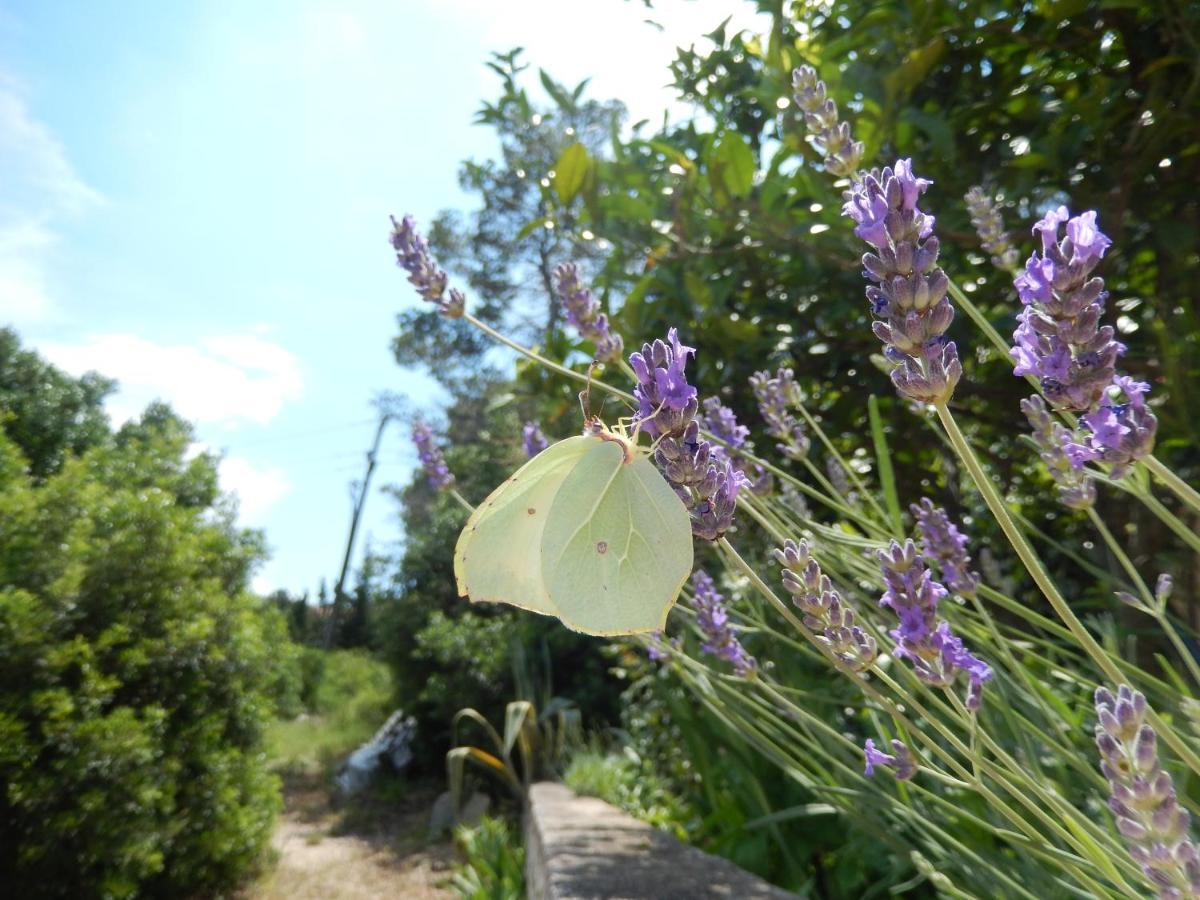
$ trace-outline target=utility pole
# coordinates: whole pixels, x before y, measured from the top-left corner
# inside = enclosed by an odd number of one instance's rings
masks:
[[[369,484],[377,462],[377,457],[383,433],[391,415],[385,412],[381,414],[372,446],[367,455],[367,465],[364,477],[354,503],[351,523],[341,570],[334,589],[333,600],[329,614],[326,620],[322,644],[324,649],[330,649],[335,635],[338,616],[343,603],[345,583],[349,570],[356,536],[369,488]]]

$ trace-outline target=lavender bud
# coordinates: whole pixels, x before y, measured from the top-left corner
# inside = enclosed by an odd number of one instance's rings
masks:
[[[1001,270],[1009,272],[1017,269],[1019,264],[1018,250],[1011,244],[1009,237],[1004,230],[1003,220],[994,199],[983,191],[982,186],[973,186],[964,197],[972,223],[981,240],[982,247],[990,254],[992,263]]]
[[[922,538],[921,551],[927,561],[937,562],[941,569],[945,583],[953,591],[965,597],[974,596],[979,584],[979,576],[971,569],[971,558],[967,551],[968,539],[950,519],[944,510],[934,505],[927,497],[921,503],[910,506]]]
[[[409,273],[409,280],[421,296],[438,307],[439,313],[448,318],[462,317],[465,306],[465,297],[459,290],[451,289],[449,299],[444,298],[447,285],[447,274],[439,268],[429,253],[425,239],[416,231],[415,222],[412,216],[406,215],[398,222],[392,217],[392,230],[390,241],[396,253],[398,265]]]
[[[574,263],[563,263],[554,270],[555,289],[566,313],[567,320],[585,340],[594,343],[596,359],[605,362],[614,362],[620,359],[623,353],[623,342],[621,337],[611,331],[607,317],[601,312],[599,304],[591,292],[579,279],[577,267]]]
[[[527,458],[532,458],[540,453],[548,447],[548,442],[536,421],[529,421],[524,424],[522,433],[523,445]]]
[[[962,373],[955,344],[943,336],[954,315],[946,295],[949,283],[943,271],[935,265],[938,244],[932,233],[934,219],[917,208],[916,201],[932,182],[912,175],[911,160],[903,159],[880,173],[868,173],[847,192],[843,213],[855,221],[855,234],[877,250],[863,256],[864,275],[872,284],[865,290],[875,321],[873,331],[883,341],[893,383],[904,396],[923,402],[935,403],[948,401]]]
[[[417,449],[419,458],[430,486],[439,491],[448,490],[454,483],[454,478],[447,466],[441,451],[436,445],[433,434],[423,421],[417,420],[412,427],[412,439]]]
[[[795,103],[803,115],[806,127],[818,151],[823,155],[825,169],[838,177],[851,177],[857,172],[864,149],[863,143],[853,141],[850,126],[839,120],[837,107],[834,101],[828,97],[825,83],[818,78],[816,70],[806,65],[793,70],[793,86]]]
[[[723,597],[717,590],[710,576],[702,570],[697,570],[693,575],[692,581],[694,590],[693,605],[696,611],[696,621],[704,639],[701,646],[703,652],[717,656],[731,663],[737,676],[749,676],[757,670],[757,664],[754,658],[745,652],[736,635],[737,630],[729,621],[727,608]]]

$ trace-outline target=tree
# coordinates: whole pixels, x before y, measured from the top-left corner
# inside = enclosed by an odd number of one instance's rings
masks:
[[[108,438],[109,426],[102,402],[114,389],[114,382],[93,372],[76,379],[47,363],[34,352],[21,349],[18,335],[9,328],[0,329],[0,424],[22,452],[34,477],[40,480],[57,471],[70,453],[78,454]]]
[[[0,681],[0,866],[8,892],[21,896],[173,896],[229,888],[253,866],[266,843],[279,802],[278,782],[264,767],[263,728],[274,707],[297,690],[293,653],[281,619],[272,619],[245,586],[263,551],[261,535],[235,527],[232,508],[217,491],[215,459],[208,455],[188,458],[192,429],[165,407],[157,405],[114,435],[97,430],[33,443],[47,463],[45,478],[34,473],[21,444],[0,429]],[[29,353],[17,352],[23,366],[44,378],[9,391],[15,409],[68,410],[71,380]],[[80,455],[70,451],[79,442],[92,444]],[[92,409],[82,398],[75,408]]]

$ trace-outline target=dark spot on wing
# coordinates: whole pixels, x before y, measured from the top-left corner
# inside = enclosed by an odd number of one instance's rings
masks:
[[[531,507],[527,509],[527,514],[532,516],[536,513],[536,509],[532,507]]]
[[[599,554],[603,554],[607,552],[608,546],[607,541],[599,541],[596,545],[596,549]]]

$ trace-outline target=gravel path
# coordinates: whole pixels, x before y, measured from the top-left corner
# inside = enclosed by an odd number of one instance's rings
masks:
[[[285,789],[285,812],[281,815],[272,842],[279,857],[277,866],[246,894],[247,900],[356,900],[370,898],[410,898],[414,900],[440,900],[456,896],[446,885],[456,857],[449,842],[428,843],[425,834],[432,795],[421,791],[400,800],[374,800],[341,810],[333,806],[326,788],[309,780],[304,783],[291,782]]]

